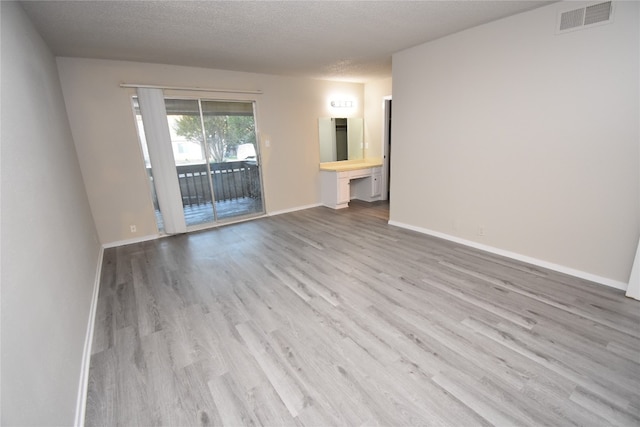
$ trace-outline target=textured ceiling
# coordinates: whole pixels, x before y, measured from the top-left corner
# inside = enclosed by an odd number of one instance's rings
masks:
[[[24,1],[23,7],[56,56],[65,56],[140,61],[272,74],[362,82],[391,76],[391,55],[395,52],[462,30],[551,3],[543,1],[287,1],[283,2],[223,1]]]

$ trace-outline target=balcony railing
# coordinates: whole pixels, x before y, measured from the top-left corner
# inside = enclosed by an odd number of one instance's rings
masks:
[[[258,166],[255,161],[244,160],[231,162],[211,163],[210,168],[216,201],[228,201],[245,198],[252,198],[257,199],[261,197],[260,183]],[[176,166],[181,193],[183,206],[198,206],[212,202],[212,195],[209,187],[206,164]],[[154,187],[153,196],[154,208],[159,209]],[[147,168],[148,174],[151,178],[151,169]]]

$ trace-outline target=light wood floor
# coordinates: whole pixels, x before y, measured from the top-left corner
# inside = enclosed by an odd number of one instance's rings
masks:
[[[640,426],[640,303],[625,298],[622,292],[387,225],[388,206],[353,203],[350,209],[339,211],[317,208],[195,233],[106,250],[93,346],[86,417],[86,425],[255,425],[354,426],[374,424],[389,426],[403,425],[498,426],[533,425]]]

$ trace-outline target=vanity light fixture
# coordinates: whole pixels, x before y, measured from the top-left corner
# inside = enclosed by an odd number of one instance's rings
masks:
[[[347,100],[332,100],[330,104],[332,108],[352,108],[353,106],[353,101]]]

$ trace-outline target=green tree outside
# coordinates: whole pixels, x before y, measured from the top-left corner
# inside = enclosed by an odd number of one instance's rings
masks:
[[[255,145],[256,141],[255,136],[255,124],[253,116],[237,115],[208,115],[204,117],[204,123],[208,149],[210,158],[216,163],[227,161],[229,152],[235,152],[236,147],[241,144],[251,143]],[[177,134],[195,142],[204,143],[200,116],[194,115],[182,115],[175,123],[174,129]]]

